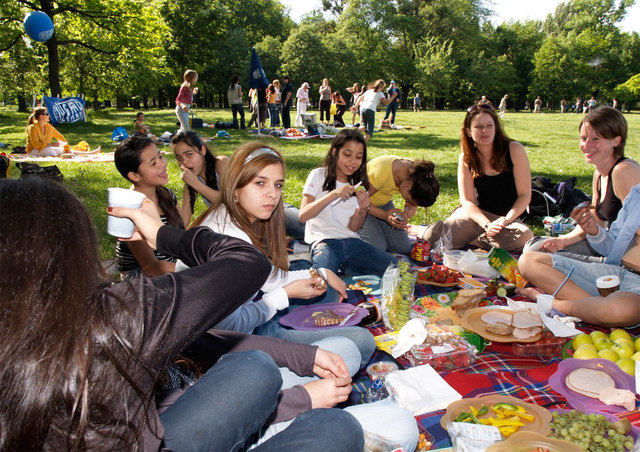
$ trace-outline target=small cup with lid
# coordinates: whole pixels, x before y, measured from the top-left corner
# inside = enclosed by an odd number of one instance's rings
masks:
[[[620,286],[620,278],[616,275],[608,275],[600,277],[596,280],[596,286],[601,296],[605,297],[618,290]]]

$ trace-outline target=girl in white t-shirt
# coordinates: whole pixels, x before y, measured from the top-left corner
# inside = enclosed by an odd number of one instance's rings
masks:
[[[360,96],[352,110],[360,108],[360,112],[361,120],[366,128],[366,141],[367,143],[373,133],[375,122],[375,113],[377,108],[380,103],[387,105],[393,101],[397,96],[397,92],[395,92],[387,99],[383,91],[386,84],[383,79],[378,79],[376,82],[369,84],[368,89],[364,94]]]
[[[390,263],[396,263],[395,258],[360,239],[358,233],[366,218],[370,203],[367,191],[369,184],[366,167],[366,140],[359,131],[352,129],[343,129],[335,137],[322,167],[314,169],[308,176],[303,192],[300,213],[300,221],[306,223],[305,232],[305,242],[312,244],[312,255],[313,267],[331,269],[334,273],[341,269],[344,273],[356,275],[373,274],[382,276]]]

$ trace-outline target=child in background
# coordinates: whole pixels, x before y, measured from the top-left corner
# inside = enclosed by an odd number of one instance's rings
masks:
[[[185,182],[182,203],[181,216],[185,225],[190,224],[197,196],[199,193],[207,207],[220,200],[220,182],[229,158],[223,155],[215,157],[196,132],[192,131],[185,131],[177,134],[172,138],[171,145],[176,159],[182,171],[181,178]]]
[[[28,120],[28,125],[26,129],[27,136],[26,153],[36,157],[55,157],[65,152],[69,152],[70,148],[64,136],[57,131],[49,122],[50,118],[48,111],[45,107],[35,107]],[[53,144],[53,138],[58,140],[58,144]]]
[[[367,173],[366,140],[359,131],[352,129],[345,129],[340,131],[333,140],[323,166],[312,170],[308,177],[304,188],[300,211],[300,220],[305,223],[305,242],[312,245],[312,261],[315,268],[328,268],[335,272],[341,269],[348,274],[358,275],[373,274],[382,276],[390,263],[396,263],[395,258],[360,239],[358,233],[365,221],[370,205],[368,192],[369,184]],[[362,185],[363,190],[356,190],[355,185]]]
[[[184,229],[184,224],[180,214],[180,208],[175,193],[163,185],[168,184],[167,163],[165,157],[157,148],[151,139],[146,137],[130,137],[122,142],[116,149],[114,157],[115,166],[124,178],[133,184],[132,189],[143,194],[154,203],[162,220],[166,224]],[[158,276],[175,270],[175,258],[161,253],[152,249],[143,241],[132,241],[128,242],[116,241],[116,253],[119,269],[123,276],[130,278],[142,273],[151,276]]]
[[[157,141],[157,137],[150,133],[150,126],[144,124],[145,117],[143,112],[138,112],[136,115],[136,119],[134,122],[134,131],[133,136],[144,136],[150,138],[155,141]]]
[[[270,127],[277,127],[279,124],[279,116],[278,109],[276,101],[276,89],[273,84],[269,84],[266,95],[266,101],[268,105],[269,114],[270,120]]]
[[[198,79],[198,75],[196,71],[192,70],[186,70],[183,76],[183,82],[181,86],[177,97],[176,98],[176,107],[175,111],[180,123],[180,127],[179,131],[190,130],[189,121],[189,110],[193,101],[193,96],[198,93],[198,89],[195,85]]]

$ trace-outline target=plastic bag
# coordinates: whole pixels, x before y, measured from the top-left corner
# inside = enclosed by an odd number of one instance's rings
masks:
[[[432,260],[439,264],[443,263],[443,257],[445,252],[452,249],[452,241],[451,232],[448,230],[441,235],[441,236],[437,241],[435,245],[431,250],[431,256]]]
[[[410,271],[411,264],[404,261],[399,261],[397,267],[390,265],[385,272],[382,279],[382,291],[381,300],[382,316],[385,326],[393,330],[399,330],[410,320],[410,312],[414,299],[413,295],[417,273]]]
[[[472,250],[467,250],[455,263],[451,263],[453,268],[464,273],[492,278],[500,277],[499,272],[490,266],[488,259],[479,259]]]

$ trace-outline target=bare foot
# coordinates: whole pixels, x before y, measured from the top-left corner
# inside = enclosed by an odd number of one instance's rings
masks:
[[[534,287],[528,287],[524,288],[517,288],[516,291],[517,294],[524,296],[534,301],[538,300],[537,299],[537,296],[544,293],[544,292]]]

